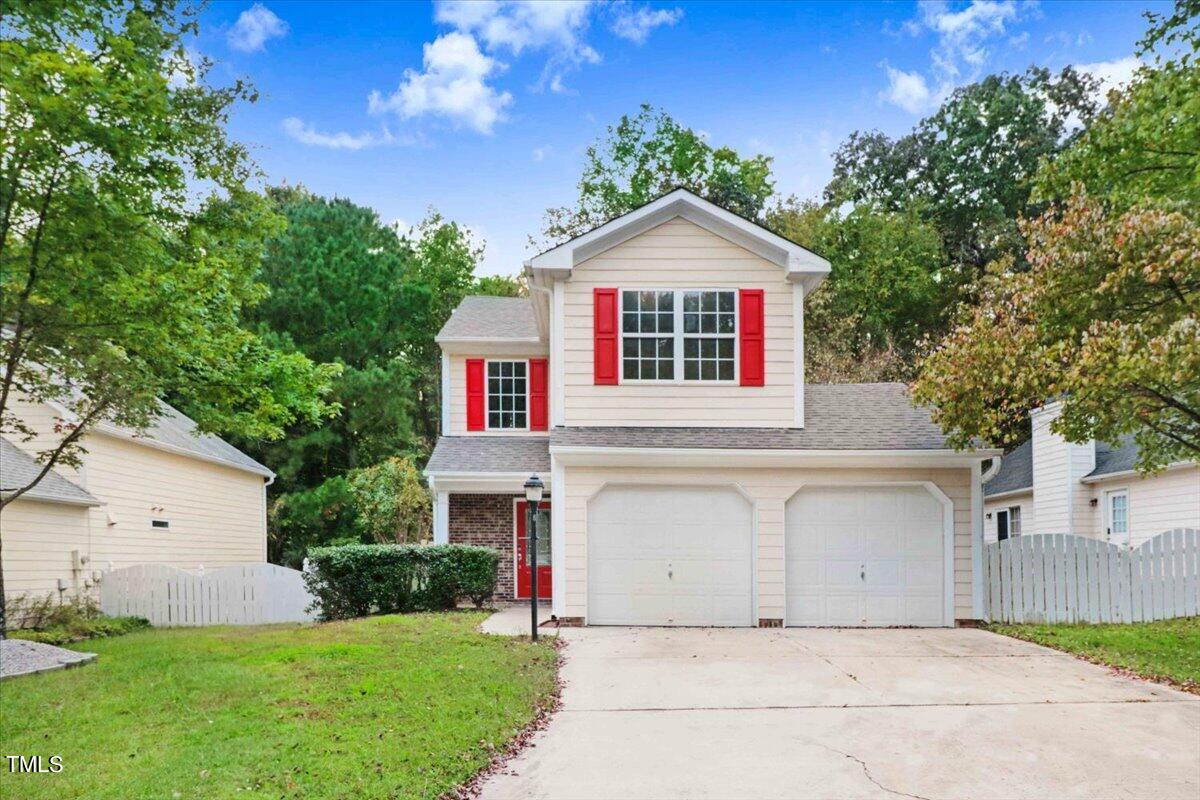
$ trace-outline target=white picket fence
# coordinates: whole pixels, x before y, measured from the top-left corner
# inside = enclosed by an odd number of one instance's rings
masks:
[[[258,563],[220,568],[198,574],[163,565],[139,565],[118,569],[105,573],[100,583],[100,600],[103,613],[115,616],[137,616],[146,618],[155,626],[241,625],[309,621],[315,616],[307,610],[312,601],[299,571],[268,563]]]
[[[986,602],[990,620],[1002,622],[1140,622],[1200,614],[1200,532],[1195,529],[1173,529],[1162,533],[1132,549],[1081,536],[1054,534],[1020,536],[986,546],[984,557]]]

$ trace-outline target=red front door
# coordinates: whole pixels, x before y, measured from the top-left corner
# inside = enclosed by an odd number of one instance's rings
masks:
[[[538,595],[539,599],[551,599],[551,583],[550,510],[548,502],[544,501],[539,504],[537,519],[537,557]],[[527,599],[531,596],[531,572],[528,554],[527,501],[522,500],[515,503],[517,564],[516,575],[516,598]]]

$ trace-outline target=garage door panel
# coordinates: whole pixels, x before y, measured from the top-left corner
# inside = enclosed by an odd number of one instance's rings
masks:
[[[943,505],[923,487],[843,487],[805,488],[788,502],[785,513],[786,611],[788,625],[942,625],[945,606]]]
[[[752,508],[738,492],[726,487],[611,487],[602,491],[588,505],[588,624],[631,625],[753,625]]]

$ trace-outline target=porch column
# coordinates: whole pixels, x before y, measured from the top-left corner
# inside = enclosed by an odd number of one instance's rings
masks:
[[[449,544],[448,526],[449,508],[449,492],[440,491],[435,493],[435,500],[433,508],[433,544]]]
[[[565,469],[552,454],[551,459],[551,552],[552,584],[551,613],[560,618],[566,616],[566,557],[565,514],[567,499],[567,489],[565,479]]]

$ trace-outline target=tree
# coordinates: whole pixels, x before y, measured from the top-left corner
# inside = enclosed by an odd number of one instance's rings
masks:
[[[949,265],[937,231],[912,208],[897,212],[875,209],[863,204],[844,212],[792,198],[776,206],[767,214],[767,225],[777,232],[824,255],[832,264],[829,279],[806,301],[806,375],[819,382],[909,379],[917,354],[927,335],[944,330],[945,320],[957,297],[954,282],[948,279]]]
[[[410,459],[390,458],[375,465],[350,473],[349,484],[364,531],[377,542],[415,543],[429,540],[431,531],[432,513],[429,494],[422,482],[419,471]]]
[[[528,297],[528,286],[524,275],[511,276],[497,275],[478,276],[471,294],[507,297]]]
[[[169,2],[99,0],[49,3],[14,0],[6,5],[0,48],[0,296],[4,330],[0,344],[0,433],[28,439],[33,433],[14,413],[14,401],[57,402],[69,411],[61,440],[40,454],[41,474],[23,487],[6,487],[0,508],[21,496],[57,464],[78,464],[81,439],[100,419],[139,429],[153,420],[165,395],[181,401],[203,430],[274,439],[296,420],[315,420],[331,410],[323,398],[335,369],[316,365],[299,353],[281,353],[241,326],[242,309],[262,298],[263,288],[254,281],[263,239],[279,230],[280,220],[260,198],[243,189],[253,170],[243,147],[227,139],[224,128],[232,105],[255,97],[248,85],[208,86],[208,63],[190,61],[183,45],[196,23]]]
[[[1071,441],[1104,440],[1112,443],[1131,433],[1139,447],[1139,469],[1154,470],[1174,461],[1200,458],[1200,205],[1200,157],[1197,153],[1196,69],[1188,64],[1198,48],[1195,28],[1200,2],[1184,0],[1171,16],[1154,18],[1145,45],[1184,43],[1191,52],[1155,58],[1158,66],[1141,70],[1130,87],[1109,95],[1109,107],[1064,155],[1045,165],[1037,183],[1048,193],[1071,180],[1070,197],[1021,226],[1027,245],[1028,271],[1014,271],[1011,257],[994,264],[980,284],[980,305],[960,309],[960,323],[923,366],[913,394],[934,407],[934,415],[955,445],[966,446],[973,437],[1006,444],[1023,436],[1028,408],[1062,397],[1063,409],[1053,428]]]
[[[834,205],[866,203],[883,210],[898,211],[914,208],[941,233],[946,252],[960,271],[963,284],[977,278],[989,262],[1004,255],[1020,256],[1023,248],[1017,228],[1018,217],[1034,216],[1044,208],[1031,201],[1032,182],[1041,162],[1060,151],[1069,138],[1072,123],[1087,122],[1096,111],[1092,97],[1097,85],[1095,79],[1068,67],[1055,77],[1043,68],[1032,68],[1023,75],[994,75],[955,90],[934,114],[920,121],[911,133],[894,140],[877,131],[852,134],[835,154],[834,178],[826,189],[826,200]]]
[[[556,244],[604,223],[681,186],[732,212],[750,219],[759,219],[774,187],[770,169],[771,158],[761,155],[743,158],[730,147],[712,148],[701,134],[681,124],[664,112],[643,104],[635,116],[623,115],[617,124],[608,127],[606,137],[587,148],[584,169],[579,184],[579,198],[576,205],[547,209],[543,233],[546,243]]]

